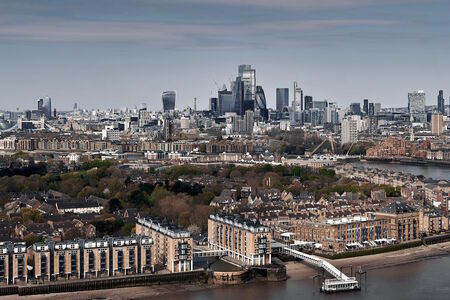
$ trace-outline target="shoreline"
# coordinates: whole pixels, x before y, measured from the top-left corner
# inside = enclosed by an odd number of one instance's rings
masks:
[[[66,293],[46,294],[16,297],[18,295],[2,296],[1,299],[30,299],[34,300],[49,299],[59,299],[64,298],[65,300],[86,299],[109,299],[113,300],[124,299],[145,299],[172,294],[172,295],[203,291],[211,289],[230,287],[237,286],[233,285],[205,284],[203,283],[188,284],[173,283],[169,284],[133,287],[90,291],[85,291]],[[450,255],[450,242],[443,242],[445,243],[435,244],[400,250],[393,252],[333,260],[329,260],[332,264],[338,268],[344,267],[352,265],[355,272],[360,265],[364,271],[368,271],[383,268],[388,268],[423,261],[429,259]],[[317,269],[301,262],[286,262],[287,280],[311,280],[313,276],[317,274]],[[258,284],[258,280],[251,280],[250,284]],[[343,271],[348,272],[348,267]]]
[[[399,250],[397,251],[357,257],[338,259],[334,260],[326,259],[337,268],[352,266],[354,273],[360,266],[364,272],[377,269],[393,267],[418,262],[430,259],[450,255],[450,242],[429,245],[424,245],[412,248]],[[288,279],[295,280],[302,280],[310,278],[317,274],[317,270],[314,268],[300,262],[290,262],[286,264]],[[349,272],[348,268],[343,271]]]

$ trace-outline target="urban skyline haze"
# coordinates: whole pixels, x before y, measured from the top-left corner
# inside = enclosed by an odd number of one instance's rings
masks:
[[[198,0],[147,1],[141,0],[119,1],[4,1],[0,2],[0,80],[2,88],[0,109],[35,108],[37,99],[49,95],[58,111],[71,109],[76,101],[81,108],[129,107],[146,102],[149,108],[162,109],[161,92],[169,90],[177,90],[177,107],[192,106],[196,96],[198,108],[207,108],[209,97],[217,97],[216,81],[220,87],[225,83],[228,88],[240,64],[251,64],[256,70],[256,83],[264,87],[268,107],[275,107],[276,88],[290,87],[290,102],[293,98],[292,83],[297,80],[305,95],[312,95],[315,100],[326,100],[345,105],[365,99],[387,106],[407,106],[409,91],[424,90],[427,96],[427,105],[436,105],[438,92],[441,88],[448,104],[450,74],[441,70],[449,70],[450,22],[447,16],[450,6],[448,1],[395,0],[391,1],[352,0],[336,1],[327,0],[283,1],[219,0],[207,2]]]

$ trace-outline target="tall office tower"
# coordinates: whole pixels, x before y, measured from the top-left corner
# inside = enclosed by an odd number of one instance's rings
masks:
[[[284,108],[289,106],[289,89],[287,88],[277,88],[276,91],[276,109],[278,112],[282,112]]]
[[[443,119],[443,115],[440,113],[433,113],[431,117],[431,130],[433,135],[437,135],[438,136],[442,134],[443,132],[444,124]]]
[[[294,112],[295,111],[302,111],[303,109],[303,92],[302,90],[298,85],[296,81],[294,81],[294,99],[292,104]]]
[[[369,115],[369,101],[368,99],[364,99],[363,103],[363,107],[364,115]]]
[[[175,109],[176,93],[175,91],[166,91],[162,93],[162,97],[163,109],[164,112],[168,112]]]
[[[39,99],[38,102],[38,111],[39,111],[48,119],[50,119],[52,115],[51,102],[51,98],[47,96],[43,99]]]
[[[247,110],[244,115],[245,129],[246,132],[250,134],[253,132],[254,120],[254,112],[250,110]]]
[[[353,143],[357,142],[358,136],[358,122],[360,122],[360,116],[358,115],[350,115],[343,119],[341,126],[341,144]]]
[[[414,122],[419,122],[423,123],[426,122],[427,117],[425,109],[426,98],[425,93],[424,91],[418,90],[420,91],[416,91],[409,93],[408,94],[408,109],[410,116],[410,120]]]
[[[218,98],[214,97],[212,97],[211,99],[210,97],[209,109],[214,113],[218,113]]]
[[[367,111],[368,116],[374,116],[375,114],[375,107],[374,103],[369,103],[368,108],[368,113]]]
[[[338,124],[339,122],[339,109],[336,103],[329,103],[328,107],[326,107],[324,111],[325,113],[324,119],[324,123]]]
[[[194,97],[194,112],[198,111],[197,110],[197,99],[198,98]]]
[[[255,114],[255,118],[266,121],[268,118],[268,112],[267,107],[265,94],[263,89],[262,86],[257,86],[256,90],[255,101],[255,106],[254,110]]]
[[[381,111],[381,103],[374,103],[374,115],[376,115],[380,113]]]
[[[37,110],[41,112],[43,111],[43,99],[39,99],[37,102]]]
[[[350,111],[352,115],[357,115],[361,116],[362,115],[361,110],[361,108],[360,103],[354,103],[350,104]]]
[[[218,91],[218,111],[219,115],[222,115],[228,112],[235,112],[235,104],[232,91],[228,91],[225,86],[223,89]]]
[[[310,110],[313,106],[313,97],[311,96],[305,96],[304,101],[304,105],[305,103],[304,108],[306,110]]]
[[[232,84],[232,88],[233,96],[235,104],[235,110],[238,115],[244,115],[245,111],[250,109],[253,110],[255,106],[256,82],[256,70],[252,69],[251,65],[240,65],[238,68],[238,75],[235,80]]]
[[[440,90],[437,99],[437,108],[439,112],[443,115],[445,115],[445,102],[443,92],[443,90]]]

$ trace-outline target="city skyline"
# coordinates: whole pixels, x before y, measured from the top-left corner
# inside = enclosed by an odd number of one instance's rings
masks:
[[[297,81],[305,96],[310,94],[316,100],[327,100],[345,106],[368,99],[386,106],[407,107],[407,93],[417,90],[426,90],[428,105],[436,105],[438,90],[444,90],[444,98],[448,104],[448,92],[449,73],[433,71],[450,67],[446,54],[449,44],[450,25],[445,15],[450,5],[444,1],[420,1],[408,0],[384,1],[346,1],[340,5],[328,0],[314,1],[217,1],[207,4],[194,0],[176,0],[163,3],[152,1],[67,2],[63,4],[50,1],[31,2],[25,1],[0,4],[0,62],[2,66],[0,77],[3,89],[0,109],[29,109],[34,107],[37,99],[48,95],[57,110],[70,110],[75,102],[82,108],[99,108],[133,106],[145,102],[150,107],[162,110],[161,93],[168,90],[177,90],[177,108],[192,106],[196,96],[199,109],[208,107],[209,97],[217,97],[216,81],[220,87],[225,83],[230,89],[230,81],[236,77],[236,65],[251,64],[258,72],[257,84],[264,88],[268,107],[275,108],[276,88],[290,87],[289,102],[293,100],[292,83]]]

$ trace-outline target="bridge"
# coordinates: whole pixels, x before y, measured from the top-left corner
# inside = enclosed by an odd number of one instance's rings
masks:
[[[327,292],[341,291],[350,290],[354,290],[359,289],[359,283],[355,277],[349,277],[330,263],[322,258],[312,255],[310,255],[288,247],[284,247],[283,250],[285,253],[294,257],[299,258],[303,260],[307,263],[322,268],[327,272],[335,278],[333,279],[326,279],[322,285],[322,291]]]

